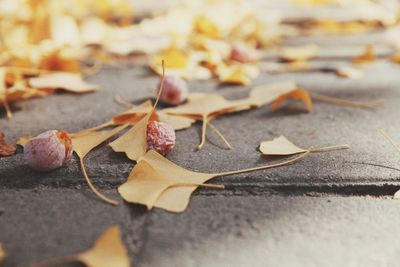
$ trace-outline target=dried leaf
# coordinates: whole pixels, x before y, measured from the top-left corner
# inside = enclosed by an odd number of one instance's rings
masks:
[[[276,155],[280,156],[287,155],[293,155],[306,152],[324,152],[343,149],[347,149],[350,147],[347,145],[339,145],[331,146],[316,148],[312,147],[307,149],[301,148],[290,142],[285,136],[280,136],[270,141],[265,141],[260,144],[260,151],[265,155]]]
[[[0,242],[0,263],[5,259],[6,255],[5,250],[4,250],[2,245]]]
[[[260,144],[260,151],[265,155],[291,155],[301,153],[303,153],[307,151],[306,149],[300,148],[295,145],[289,141],[286,137],[282,136],[275,138],[271,141],[265,141]]]
[[[130,267],[130,262],[127,249],[123,243],[121,239],[121,232],[119,226],[113,226],[104,232],[100,237],[95,243],[93,247],[89,250],[82,253],[76,255],[77,260],[83,263],[89,267]]]
[[[79,262],[83,263],[86,267],[131,267],[127,249],[123,242],[121,238],[121,232],[119,226],[112,226],[102,233],[91,249],[78,254],[64,257],[57,258],[48,260],[31,266],[34,267],[41,267],[61,265],[66,263]]]
[[[63,89],[70,92],[75,93],[83,93],[90,92],[98,90],[98,86],[84,82],[80,74],[69,73],[63,72],[57,72],[59,73],[54,73],[42,75],[40,77],[32,78],[28,79],[29,85],[35,88],[44,89]]]
[[[16,150],[16,144],[6,144],[5,141],[5,137],[4,133],[0,132],[0,157],[4,157],[14,155]]]
[[[305,61],[312,58],[317,57],[319,54],[319,47],[313,44],[301,46],[293,47],[284,47],[279,50],[279,56],[282,60],[291,62],[294,61]]]
[[[366,49],[358,56],[352,59],[352,63],[356,65],[358,65],[374,63],[377,59],[372,45],[368,45],[364,48]]]
[[[310,93],[303,89],[299,88],[287,93],[280,96],[273,102],[272,106],[272,110],[274,111],[278,109],[282,104],[282,103],[288,99],[300,100],[304,103],[308,112],[312,112],[313,108],[312,101]]]
[[[86,172],[83,161],[85,156],[93,149],[105,141],[118,133],[129,125],[125,124],[111,130],[101,131],[98,132],[94,131],[88,131],[80,133],[73,135],[72,142],[74,150],[78,156],[80,160],[80,166],[82,170],[85,179],[89,186],[97,196],[106,202],[114,205],[118,205],[118,202],[107,197],[100,193],[93,185]]]
[[[200,173],[187,170],[173,163],[155,151],[151,150],[140,158],[130,174],[127,181],[118,188],[120,195],[128,202],[145,205],[149,210],[155,207],[161,208],[173,212],[183,212],[187,207],[189,203],[191,195],[199,186],[217,188],[224,188],[221,185],[203,184],[213,178],[223,176],[266,169],[278,167],[290,164],[301,159],[310,152],[306,152],[294,158],[279,163],[241,170],[216,173]]]
[[[344,67],[336,70],[336,74],[340,77],[343,77],[352,79],[356,79],[360,78],[364,76],[364,72],[358,69],[350,67]]]

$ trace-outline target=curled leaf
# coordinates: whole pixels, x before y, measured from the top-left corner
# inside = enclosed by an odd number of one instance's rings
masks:
[[[374,51],[373,46],[369,44],[369,45],[366,46],[364,51],[358,56],[352,59],[352,63],[358,65],[374,63],[377,59],[375,54]]]
[[[272,106],[272,110],[274,111],[278,109],[282,104],[285,100],[290,99],[298,100],[302,101],[305,105],[308,112],[312,112],[313,108],[311,96],[306,90],[299,88],[287,93],[280,96],[273,102]]]
[[[6,144],[5,141],[5,137],[4,133],[0,132],[0,157],[4,157],[14,155],[16,150],[16,144]]]

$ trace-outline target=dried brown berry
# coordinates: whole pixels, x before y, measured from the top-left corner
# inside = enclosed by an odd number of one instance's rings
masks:
[[[189,93],[188,86],[186,81],[176,76],[167,76],[166,78],[165,76],[163,88],[160,98],[160,100],[166,104],[171,105],[178,105],[184,103],[187,99]],[[160,87],[160,83],[158,87],[159,89]]]
[[[39,171],[49,171],[53,170],[62,166],[70,160],[73,152],[72,142],[71,138],[68,133],[64,131],[51,130],[43,133],[31,139],[25,144],[24,151],[24,156],[27,163],[32,169]]]
[[[160,122],[156,121],[151,121],[147,126],[147,140],[148,148],[154,150],[163,155],[165,155],[170,152],[174,148],[176,136],[173,127],[165,123]]]

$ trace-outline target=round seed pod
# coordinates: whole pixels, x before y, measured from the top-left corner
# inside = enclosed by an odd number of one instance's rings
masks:
[[[164,103],[170,105],[179,105],[185,102],[187,99],[189,92],[187,82],[181,78],[180,78],[176,76],[166,76],[164,80],[164,84],[162,94],[161,92],[160,100]],[[158,88],[160,89],[160,84],[159,82]]]
[[[239,43],[234,45],[233,44],[229,58],[231,60],[233,60],[242,63],[250,63],[254,61],[255,60],[254,51],[249,47],[243,44]]]
[[[72,140],[68,133],[64,131],[53,130],[49,130],[38,135],[27,142],[24,147],[24,157],[26,162],[33,170],[47,172],[45,171],[50,171],[60,167],[67,163],[71,158],[73,150],[72,144]]]
[[[147,126],[147,140],[148,148],[154,150],[163,155],[165,155],[170,152],[171,152],[174,147],[176,138],[175,133],[173,127],[165,123],[160,122],[156,121],[151,121]]]

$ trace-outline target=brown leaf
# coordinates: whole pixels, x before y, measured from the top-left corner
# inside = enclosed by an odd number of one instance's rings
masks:
[[[5,137],[4,133],[0,132],[0,157],[4,157],[14,155],[16,150],[16,144],[6,144],[5,141]]]
[[[161,208],[173,212],[182,212],[187,208],[192,193],[200,186],[218,188],[224,188],[221,185],[203,184],[213,178],[223,176],[266,169],[278,167],[290,164],[301,159],[306,156],[309,152],[307,151],[296,157],[274,164],[241,170],[216,173],[200,173],[187,170],[173,163],[155,151],[151,150],[140,158],[130,174],[127,181],[118,188],[120,195],[128,202],[145,205],[149,210],[155,207]]]
[[[84,82],[80,74],[71,73],[63,72],[56,72],[58,73],[45,74],[35,78],[31,78],[27,81],[32,87],[40,89],[62,89],[74,93],[83,93],[92,92],[98,90],[98,86]]]

